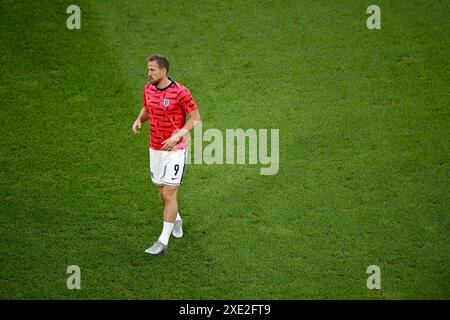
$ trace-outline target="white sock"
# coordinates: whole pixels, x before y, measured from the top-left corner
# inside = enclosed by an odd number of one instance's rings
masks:
[[[164,244],[164,245],[168,245],[170,235],[171,235],[174,225],[174,223],[166,222],[164,221],[163,225],[163,229],[161,234],[158,240]]]
[[[182,220],[180,215],[179,212],[177,214],[176,221]]]

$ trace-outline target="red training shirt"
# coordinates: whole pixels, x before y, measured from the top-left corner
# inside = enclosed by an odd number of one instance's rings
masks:
[[[173,82],[164,88],[160,89],[150,82],[145,85],[142,104],[147,110],[149,114],[149,124],[150,140],[149,147],[155,150],[161,150],[162,146],[162,142],[172,136],[174,130],[182,128],[186,122],[186,114],[198,109],[193,97],[189,90],[181,84],[168,79]]]

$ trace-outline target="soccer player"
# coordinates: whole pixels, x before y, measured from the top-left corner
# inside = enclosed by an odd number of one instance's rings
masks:
[[[186,136],[201,120],[198,108],[189,90],[181,84],[174,81],[168,77],[169,69],[169,62],[166,57],[156,54],[150,56],[147,60],[149,82],[145,84],[141,112],[131,127],[134,134],[139,134],[142,123],[149,120],[150,141],[149,145],[151,181],[158,186],[160,200],[164,207],[163,229],[157,241],[144,252],[156,255],[167,251],[170,235],[180,239],[183,235],[182,220],[178,210],[177,193],[182,180],[186,160],[187,144]],[[189,117],[187,122],[185,116]]]

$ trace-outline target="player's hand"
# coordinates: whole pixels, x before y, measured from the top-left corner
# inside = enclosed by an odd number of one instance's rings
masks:
[[[140,120],[138,119],[137,119],[132,126],[132,130],[135,135],[139,135],[140,133],[141,126],[142,124]]]
[[[163,144],[162,149],[162,150],[166,151],[170,151],[171,150],[175,147],[178,142],[179,138],[177,136],[173,136],[160,143]]]

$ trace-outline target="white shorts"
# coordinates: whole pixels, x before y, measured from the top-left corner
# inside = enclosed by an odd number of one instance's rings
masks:
[[[156,150],[149,148],[150,160],[150,170],[151,178],[153,183],[159,186],[166,185],[171,185],[178,186],[182,183],[183,175],[185,167],[186,159],[186,155],[187,149],[178,150],[170,151]]]

